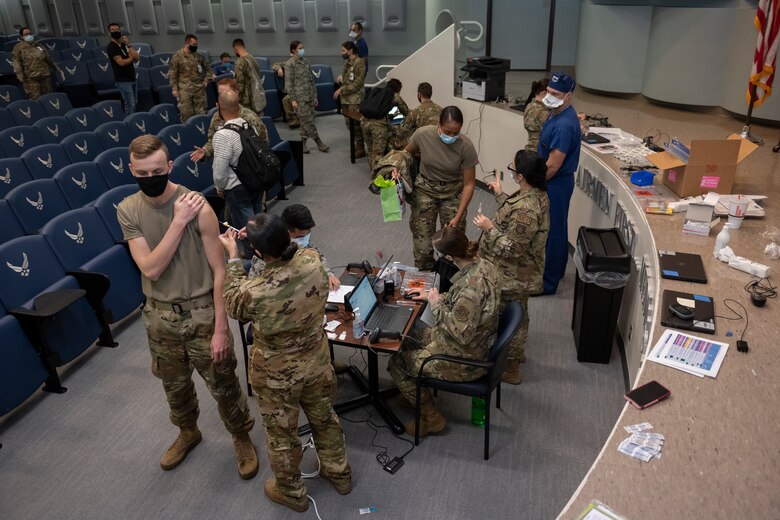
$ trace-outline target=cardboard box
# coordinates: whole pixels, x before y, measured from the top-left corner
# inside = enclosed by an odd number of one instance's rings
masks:
[[[662,152],[648,155],[647,159],[663,171],[663,183],[679,196],[684,197],[703,194],[712,191],[723,194],[728,194],[732,192],[737,165],[759,146],[734,134],[725,139],[692,141],[690,148],[690,155],[687,163],[669,152]]]

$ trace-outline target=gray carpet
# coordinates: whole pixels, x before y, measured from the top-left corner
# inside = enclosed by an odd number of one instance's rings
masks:
[[[93,349],[63,371],[63,381],[70,391],[63,395],[37,394],[22,407],[0,421],[0,518],[315,518],[313,509],[299,515],[270,502],[263,496],[262,483],[271,473],[264,453],[264,436],[259,421],[252,434],[261,455],[261,473],[251,481],[239,480],[233,458],[231,436],[223,429],[215,405],[200,379],[195,376],[202,409],[199,424],[205,438],[180,467],[164,473],[158,466],[159,457],[176,435],[160,384],[149,372],[149,356],[143,326],[136,313],[117,329],[118,349]],[[470,399],[441,393],[437,403],[449,421],[444,434],[425,439],[406,457],[405,464],[396,475],[386,473],[374,458],[380,449],[372,446],[373,430],[365,424],[342,421],[355,483],[351,495],[339,496],[325,480],[315,478],[306,482],[324,520],[359,517],[358,508],[374,506],[376,510],[368,519],[554,519],[590,467],[622,408],[624,391],[619,356],[614,351],[610,365],[577,364],[570,326],[573,283],[571,268],[557,295],[532,299],[528,362],[522,368],[524,383],[516,388],[504,384],[501,409],[493,412],[490,461],[482,460],[483,430],[470,424]],[[365,258],[372,262],[379,247],[402,263],[412,263],[409,221],[383,224],[378,198],[367,191],[368,171],[365,158],[353,165],[347,159],[348,137],[341,116],[323,115],[316,120],[323,138],[332,151],[306,156],[306,186],[289,191],[290,200],[271,204],[272,213],[293,202],[309,205],[317,222],[312,239],[326,254],[332,267]],[[390,456],[400,456],[409,445],[381,429],[373,443],[387,446]],[[336,347],[337,358],[365,368],[360,351]],[[477,191],[471,213],[480,201],[489,216],[495,208],[492,195]],[[346,419],[359,420],[371,417],[374,422],[383,424],[370,407],[345,414]],[[339,394],[347,397],[356,391],[347,378],[340,383]],[[303,471],[315,471],[316,463],[310,451],[304,456]],[[297,138],[297,134],[277,125],[284,138]],[[240,378],[244,382],[242,357],[238,348]],[[380,359],[384,384],[391,382]],[[476,230],[469,225],[469,236],[476,237]],[[251,409],[259,420],[256,402]]]

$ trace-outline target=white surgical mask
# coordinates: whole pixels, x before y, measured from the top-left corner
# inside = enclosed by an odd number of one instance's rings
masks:
[[[452,136],[446,134],[440,133],[439,136],[440,140],[444,143],[448,145],[454,144],[457,140],[459,136],[460,135]]]
[[[294,242],[300,247],[298,248],[305,248],[309,247],[311,234],[309,233],[301,237],[291,239]]]
[[[303,58],[305,55],[305,49],[298,49],[297,51],[297,55],[299,58]]]
[[[350,31],[348,35],[349,37],[353,39],[357,37],[359,35],[356,32],[352,31]]]
[[[22,37],[24,41],[30,43],[34,41],[34,36],[31,34],[30,34]]]
[[[545,96],[542,101],[545,106],[552,109],[560,107],[564,102],[564,100],[557,97],[548,92]]]

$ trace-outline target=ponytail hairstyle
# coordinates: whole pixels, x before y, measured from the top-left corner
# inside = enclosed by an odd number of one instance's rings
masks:
[[[265,257],[278,258],[285,261],[292,259],[298,249],[298,245],[291,241],[287,225],[279,216],[265,213],[255,215],[247,222],[247,237],[253,248]]]
[[[466,237],[465,233],[458,228],[448,226],[440,229],[432,236],[432,243],[436,250],[443,255],[467,259],[471,259],[476,256],[479,246],[478,241],[471,241]]]
[[[534,151],[529,151],[522,149],[516,153],[514,161],[514,166],[517,172],[524,177],[528,184],[543,191],[547,191],[546,180],[546,174],[547,168],[546,161]]]
[[[351,52],[355,55],[357,55],[358,51],[357,47],[355,43],[351,41],[344,41],[346,42],[342,43],[342,47]]]
[[[543,78],[533,82],[530,93],[526,101],[526,105],[530,104],[537,95],[542,92],[546,92],[547,87],[549,83],[549,78]]]
[[[302,42],[298,40],[293,40],[290,44],[290,53],[295,53],[297,48]]]

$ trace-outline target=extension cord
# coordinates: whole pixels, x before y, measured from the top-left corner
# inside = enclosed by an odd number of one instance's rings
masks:
[[[391,474],[394,474],[403,466],[404,462],[402,458],[395,457],[386,465],[384,467],[385,470]]]

